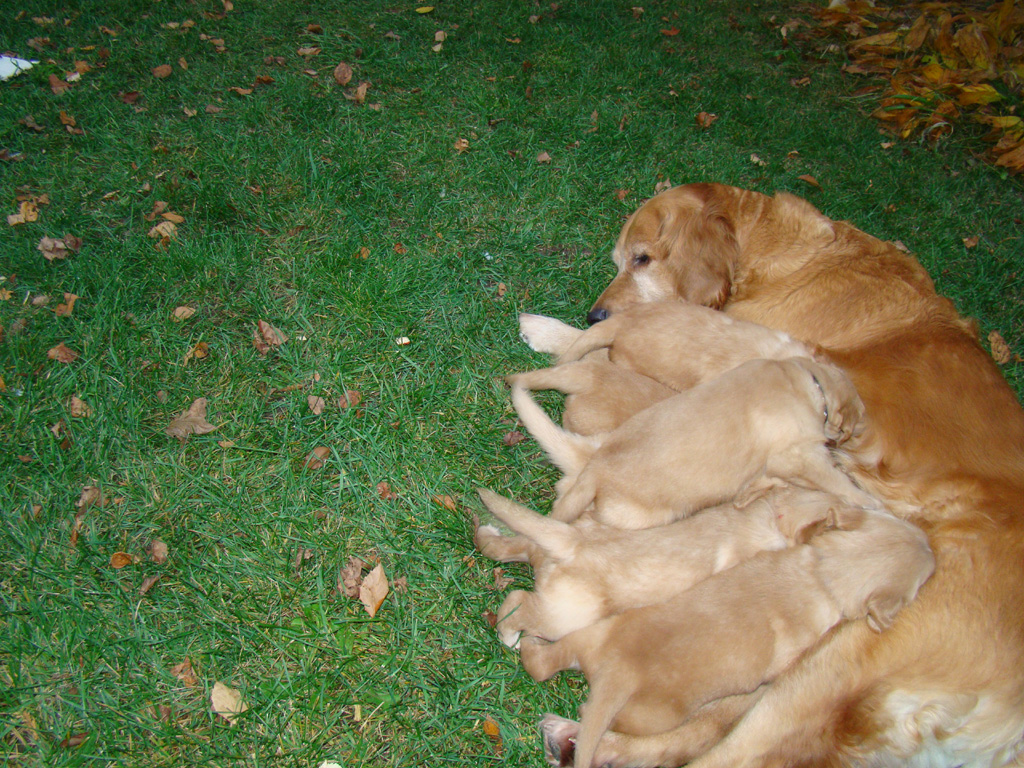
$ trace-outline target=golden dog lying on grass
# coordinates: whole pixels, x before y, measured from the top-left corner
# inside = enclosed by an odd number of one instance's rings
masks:
[[[696,757],[694,767],[858,764],[1005,765],[1024,759],[1024,410],[978,339],[974,324],[959,316],[951,302],[935,293],[931,278],[914,258],[846,223],[830,220],[805,201],[788,194],[769,196],[720,185],[696,184],[671,189],[647,201],[625,224],[612,255],[620,272],[596,302],[587,319],[594,323],[641,303],[678,298],[719,309],[736,318],[766,325],[819,348],[850,375],[864,403],[869,423],[855,453],[856,480],[926,532],[936,559],[935,574],[887,632],[875,635],[861,622],[844,624],[757,696],[724,699],[701,710],[695,721],[652,739],[608,733],[596,753],[598,763],[640,765],[678,764]]]

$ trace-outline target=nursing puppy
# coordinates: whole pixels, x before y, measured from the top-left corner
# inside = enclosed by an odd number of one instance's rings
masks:
[[[521,632],[553,641],[612,614],[668,599],[691,586],[762,551],[780,549],[806,540],[829,520],[834,520],[844,505],[838,498],[821,492],[788,486],[772,489],[740,510],[733,502],[717,506],[680,521],[653,529],[627,531],[584,519],[571,524],[547,517],[483,488],[478,490],[480,497],[491,512],[518,535],[504,536],[493,525],[477,525],[474,540],[480,552],[498,561],[519,560],[525,551],[534,570],[534,592],[515,590],[509,594],[497,613],[497,630],[502,642],[511,647],[518,645]]]
[[[666,602],[626,611],[574,632],[551,644],[529,636],[520,643],[524,667],[536,680],[544,680],[564,669],[581,669],[591,686],[580,724],[575,761],[576,768],[590,768],[599,740],[609,728],[636,735],[656,734],[679,727],[702,704],[728,696],[753,692],[789,667],[839,621],[864,618],[876,633],[890,627],[900,609],[913,599],[934,568],[934,557],[921,530],[884,512],[859,510],[838,529],[821,533],[802,546],[761,553],[702,582]]]
[[[753,359],[780,359],[812,356],[812,349],[785,333],[753,323],[737,320],[707,307],[676,300],[633,305],[590,327],[578,336],[560,356],[558,361],[563,364],[577,360],[598,350],[607,349],[611,361],[630,370],[648,376],[677,391],[682,391]]]
[[[802,358],[779,361],[754,360],[645,409],[610,433],[582,437],[559,428],[523,389],[513,389],[512,398],[521,421],[565,475],[559,482],[552,514],[558,520],[573,521],[593,503],[595,520],[615,527],[636,529],[662,525],[743,494],[753,494],[776,479],[826,491],[856,505],[877,506],[877,501],[857,487],[834,464],[826,443],[842,444],[862,429],[863,412],[861,402],[849,381],[837,367]]]

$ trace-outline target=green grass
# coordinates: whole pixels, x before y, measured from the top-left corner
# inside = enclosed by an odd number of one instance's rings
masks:
[[[542,765],[535,721],[544,710],[571,715],[583,689],[576,677],[538,686],[525,676],[482,618],[500,603],[491,564],[474,555],[470,535],[475,485],[486,485],[544,508],[554,476],[530,441],[509,449],[501,438],[515,423],[499,375],[542,362],[517,340],[516,315],[523,308],[578,322],[613,272],[607,255],[622,221],[661,181],[716,180],[765,191],[789,190],[881,237],[904,241],[960,309],[1022,350],[1021,185],[972,158],[981,148],[960,134],[934,148],[911,143],[888,148],[838,61],[785,45],[776,28],[794,12],[787,5],[653,2],[635,19],[629,2],[477,3],[440,2],[426,15],[410,4],[237,1],[230,13],[214,2],[51,3],[27,0],[0,18],[0,47],[42,62],[0,88],[0,145],[24,159],[0,164],[0,213],[15,213],[19,192],[50,196],[36,222],[0,227],[1,324],[0,484],[0,757],[14,766],[179,765]],[[339,569],[353,556],[378,559],[408,590],[390,593],[375,619],[334,589]],[[197,397],[206,397],[215,432],[178,442],[163,429]],[[210,712],[209,693],[217,680],[239,689],[250,708],[233,727]],[[145,217],[159,199],[184,218],[175,241],[158,250]],[[346,99],[330,73],[344,59],[371,88],[363,106]],[[41,236],[81,236],[81,252],[50,264],[35,249]],[[291,340],[263,357],[251,342],[260,318],[287,332]],[[73,547],[76,504],[85,486],[100,486],[110,501],[86,509]],[[48,75],[64,76],[81,59],[94,67],[61,96],[50,92]],[[70,365],[47,360],[47,350],[62,342],[82,355]],[[332,450],[322,470],[304,469],[304,458],[317,445]],[[154,538],[168,543],[170,557],[158,565],[145,552]],[[73,418],[66,403],[73,394],[93,407],[91,417]],[[67,318],[52,311],[66,291],[81,297]],[[197,682],[188,687],[170,671],[188,658]],[[264,75],[274,78],[245,97],[230,91]],[[501,726],[501,749],[481,729],[488,715]],[[336,406],[346,389],[363,395],[357,410]],[[117,571],[109,563],[116,551],[139,560]],[[321,417],[308,410],[309,394],[329,402]],[[85,135],[66,132],[59,112],[73,116]],[[700,110],[719,115],[707,131],[694,122]],[[26,41],[43,35],[52,45],[37,56]],[[202,340],[211,354],[185,362],[186,353]],[[182,323],[170,316],[182,304],[197,311]],[[526,568],[510,567],[516,585],[530,584]],[[17,122],[29,114],[46,130],[36,133]],[[431,51],[437,29],[449,33],[440,53]],[[174,73],[161,81],[150,70],[167,62]],[[323,51],[305,61],[296,50],[313,44]],[[143,95],[133,106],[115,97],[131,90]],[[388,482],[398,498],[381,499],[379,482]],[[458,512],[435,502],[434,496],[453,496]],[[162,578],[143,596],[140,584],[154,574]],[[225,40],[223,54],[200,34]],[[1005,369],[1019,388],[1020,364]]]

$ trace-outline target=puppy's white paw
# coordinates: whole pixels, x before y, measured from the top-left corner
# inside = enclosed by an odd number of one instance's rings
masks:
[[[538,352],[555,355],[561,355],[583,331],[551,317],[526,313],[521,313],[519,317],[520,337],[532,349]]]

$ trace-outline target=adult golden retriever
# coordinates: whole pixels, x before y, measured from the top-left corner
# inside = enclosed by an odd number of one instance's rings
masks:
[[[627,744],[622,750],[634,764],[677,762],[701,754],[693,765],[708,766],[896,764],[999,765],[1024,763],[1024,410],[978,339],[975,325],[959,315],[950,301],[937,295],[929,275],[914,258],[844,222],[832,221],[807,202],[784,192],[772,197],[717,184],[691,184],[665,191],[647,202],[628,219],[612,253],[619,272],[587,315],[593,323],[637,303],[679,298],[717,308],[735,317],[767,325],[819,347],[850,374],[864,402],[870,424],[853,469],[859,482],[926,531],[937,562],[935,574],[886,634],[871,633],[862,622],[841,627],[789,672],[779,677],[717,744],[687,743],[690,733],[716,734],[729,728],[741,708],[723,701],[721,723],[686,729],[660,744]]]

